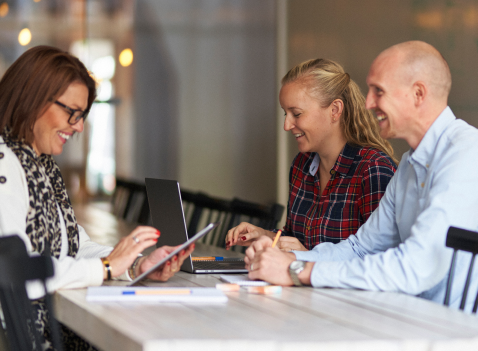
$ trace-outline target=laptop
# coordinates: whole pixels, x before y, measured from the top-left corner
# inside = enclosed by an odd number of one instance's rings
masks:
[[[170,180],[146,178],[145,182],[152,223],[154,227],[161,231],[161,235],[156,245],[158,247],[165,245],[172,246],[176,246],[181,244],[193,237],[195,233],[188,233],[182,202],[179,183],[174,180]],[[201,261],[195,261],[191,256],[185,260],[180,270],[192,273],[206,273],[210,274],[219,273],[247,273],[243,258],[227,257],[229,251],[220,250],[221,260]],[[211,247],[212,252],[219,249]]]

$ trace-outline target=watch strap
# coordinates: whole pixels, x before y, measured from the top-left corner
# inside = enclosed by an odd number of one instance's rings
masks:
[[[293,261],[289,267],[289,273],[292,281],[295,286],[303,286],[303,285],[300,281],[299,277],[298,276],[305,268],[305,262],[303,261]],[[291,266],[296,262],[301,262],[302,264],[301,266],[297,268],[292,268]]]

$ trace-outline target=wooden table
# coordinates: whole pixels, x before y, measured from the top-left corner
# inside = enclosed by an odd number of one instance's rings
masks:
[[[478,318],[416,297],[395,293],[333,289],[283,288],[281,295],[253,295],[244,291],[227,293],[229,300],[226,304],[194,304],[172,303],[155,304],[135,303],[113,303],[103,304],[85,302],[86,289],[60,290],[55,295],[57,318],[102,350],[239,350],[298,350],[302,351],[311,350],[418,350],[478,350]],[[213,287],[220,282],[218,275],[197,275],[180,272],[167,283],[149,283],[154,286],[203,287]],[[112,284],[125,284],[120,281]]]

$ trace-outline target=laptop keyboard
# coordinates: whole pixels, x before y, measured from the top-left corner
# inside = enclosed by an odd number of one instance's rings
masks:
[[[217,261],[197,261],[193,263],[193,266],[195,270],[202,270],[225,269],[245,269],[245,263],[243,259],[227,259],[229,260]]]

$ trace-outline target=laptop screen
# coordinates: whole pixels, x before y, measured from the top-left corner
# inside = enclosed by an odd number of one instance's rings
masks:
[[[146,178],[145,182],[153,227],[160,230],[161,234],[156,245],[158,247],[165,245],[172,246],[180,245],[188,239],[187,230],[182,205],[179,183],[173,180],[169,180]]]

